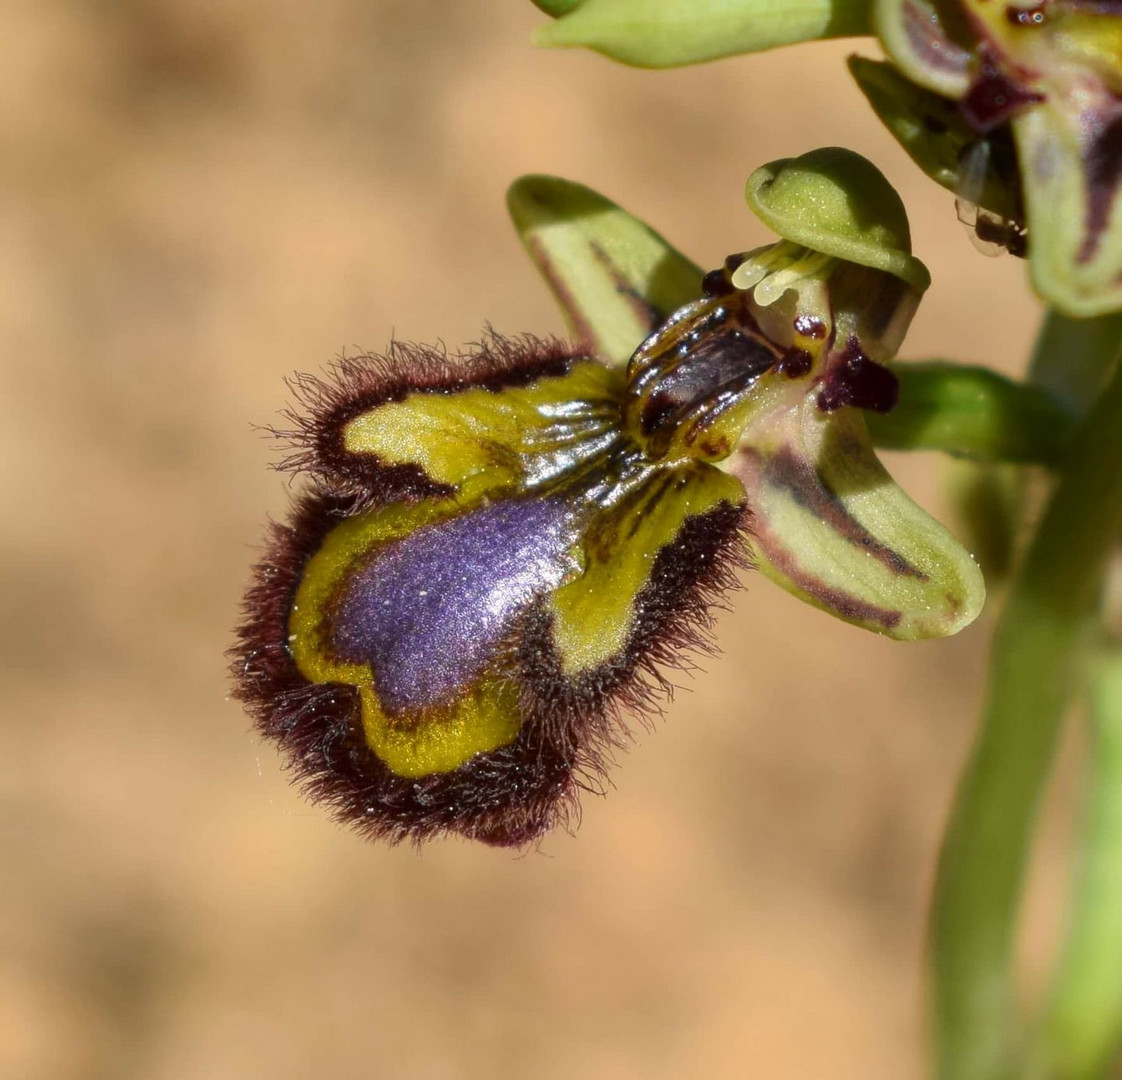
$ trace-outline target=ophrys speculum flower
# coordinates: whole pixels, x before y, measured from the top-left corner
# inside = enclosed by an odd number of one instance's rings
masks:
[[[975,616],[984,591],[971,558],[891,482],[872,454],[858,408],[891,408],[896,382],[887,368],[927,279],[910,253],[899,201],[867,220],[863,212],[892,191],[871,166],[845,151],[827,151],[761,169],[749,184],[751,204],[786,240],[735,259],[703,280],[706,293],[666,316],[660,308],[679,287],[702,290],[702,277],[649,230],[602,200],[603,219],[583,214],[566,228],[548,208],[593,195],[559,181],[527,180],[511,192],[515,221],[585,341],[576,345],[492,335],[466,355],[397,345],[385,356],[343,360],[329,380],[299,379],[295,454],[285,464],[312,476],[313,485],[258,567],[235,667],[239,690],[265,733],[282,743],[312,792],[372,836],[421,839],[448,830],[503,846],[529,843],[571,812],[579,789],[599,784],[604,753],[622,737],[621,711],[650,712],[669,685],[661,669],[705,643],[710,609],[750,558],[791,591],[849,621],[904,639],[952,633]],[[640,326],[649,333],[624,366],[612,362],[614,349]],[[797,211],[800,197],[815,191],[811,225]]]

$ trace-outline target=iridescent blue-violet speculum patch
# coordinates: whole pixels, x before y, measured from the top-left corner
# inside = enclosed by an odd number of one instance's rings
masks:
[[[600,788],[607,754],[625,739],[624,714],[651,715],[670,688],[665,671],[707,644],[710,610],[751,563],[794,594],[854,624],[904,640],[952,634],[976,617],[985,591],[971,557],[892,482],[872,453],[861,410],[890,410],[898,388],[889,366],[928,279],[910,250],[904,208],[879,171],[855,154],[833,148],[763,167],[748,180],[748,204],[782,238],[705,275],[638,220],[588,189],[551,177],[525,177],[510,189],[510,210],[527,250],[562,304],[577,343],[490,334],[464,354],[396,343],[385,355],[343,359],[326,378],[298,377],[287,467],[310,481],[286,524],[275,527],[250,589],[233,666],[237,690],[264,734],[279,743],[308,792],[371,837],[418,840],[450,831],[497,845],[523,846],[572,817],[580,790]]]

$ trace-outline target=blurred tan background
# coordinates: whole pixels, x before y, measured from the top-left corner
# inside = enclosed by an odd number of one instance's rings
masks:
[[[266,513],[282,514],[288,493],[255,429],[286,404],[285,374],[318,368],[345,347],[381,348],[391,338],[472,341],[486,320],[505,332],[562,328],[505,220],[504,188],[519,172],[551,171],[589,183],[645,217],[706,266],[766,238],[740,201],[745,175],[761,161],[840,141],[870,155],[902,190],[934,281],[905,354],[961,356],[1016,370],[1037,318],[1018,262],[978,256],[955,221],[950,197],[918,174],[875,123],[841,65],[853,43],[817,45],[666,74],[626,70],[591,54],[534,52],[527,37],[540,16],[526,0],[4,0],[0,5],[0,594],[3,598],[0,773],[0,1075],[10,1080],[465,1078],[909,1077],[922,1075],[924,924],[939,834],[973,722],[990,623],[946,642],[901,647],[835,623],[753,579],[719,627],[724,656],[679,694],[666,722],[625,757],[608,798],[587,800],[578,836],[556,835],[524,858],[450,840],[418,852],[368,847],[298,797],[227,692],[223,653]],[[943,462],[895,457],[890,464],[927,506],[941,507]]]

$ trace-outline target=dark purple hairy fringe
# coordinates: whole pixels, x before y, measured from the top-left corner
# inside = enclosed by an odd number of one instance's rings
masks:
[[[364,743],[357,689],[343,684],[312,685],[299,673],[288,649],[288,619],[303,570],[332,528],[344,518],[391,498],[381,492],[344,494],[314,490],[297,497],[288,525],[273,524],[264,554],[255,567],[230,661],[236,697],[244,702],[260,733],[278,744],[309,799],[329,805],[335,817],[371,839],[420,842],[450,832],[498,846],[523,847],[556,826],[571,827],[578,817],[580,791],[603,792],[610,753],[629,741],[624,715],[656,716],[673,687],[664,669],[689,667],[689,653],[712,653],[712,615],[727,590],[736,586],[736,568],[746,566],[747,510],[727,503],[685,522],[675,540],[661,550],[638,597],[632,634],[618,657],[576,680],[565,676],[550,634],[550,618],[544,600],[530,606],[512,630],[503,657],[520,692],[524,718],[519,736],[508,746],[477,755],[454,771],[411,780],[394,775]],[[382,372],[391,391],[400,393],[401,369],[388,357],[373,366],[366,357],[354,389],[365,401],[380,400],[372,372]],[[331,396],[323,415],[339,425],[362,409],[349,410],[343,382],[324,384]],[[534,378],[542,371],[502,351],[503,371],[490,377]],[[466,379],[454,358],[442,358],[442,378]],[[303,459],[287,466],[319,475],[325,467]],[[413,362],[414,347],[397,346],[403,367]],[[565,364],[573,353],[551,342],[558,356],[550,362]],[[300,426],[312,435],[310,419]]]
[[[555,338],[541,338],[528,334],[508,338],[490,331],[471,351],[449,354],[444,348],[392,341],[387,353],[339,357],[325,377],[301,373],[287,380],[299,404],[282,414],[293,427],[271,432],[293,449],[277,466],[280,471],[308,474],[322,489],[361,500],[362,509],[371,509],[397,501],[452,494],[450,486],[431,480],[416,464],[384,462],[375,456],[347,453],[342,442],[347,422],[376,406],[399,401],[417,392],[456,392],[479,387],[495,392],[527,384],[541,377],[565,375],[574,361],[590,358],[588,351]]]

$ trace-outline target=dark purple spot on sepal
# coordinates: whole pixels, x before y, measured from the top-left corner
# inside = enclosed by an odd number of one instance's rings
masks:
[[[1026,109],[1044,100],[1041,94],[1027,89],[1001,68],[992,50],[984,44],[977,51],[982,65],[959,104],[960,109],[967,122],[981,134],[989,133]]]
[[[825,412],[834,412],[846,405],[881,413],[889,412],[897,403],[899,396],[899,383],[894,373],[886,367],[873,361],[863,354],[855,338],[850,338],[843,352],[830,360],[817,401],[818,408]]]

